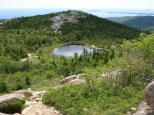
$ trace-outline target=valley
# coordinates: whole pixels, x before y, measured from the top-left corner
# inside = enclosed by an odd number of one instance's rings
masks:
[[[69,10],[60,12],[34,16],[30,17],[23,17],[11,19],[0,25],[0,95],[1,95],[31,88],[34,91],[46,91],[42,96],[42,101],[45,106],[53,107],[62,114],[67,115],[97,115],[101,114],[106,115],[122,115],[128,113],[128,112],[133,114],[136,111],[131,109],[132,107],[137,108],[138,104],[144,99],[144,89],[148,83],[152,81],[154,77],[154,34],[151,32],[146,32],[113,22],[103,18],[98,17],[88,13],[75,10]],[[61,87],[61,81],[73,75],[81,75],[77,81],[83,81],[78,84],[69,84]],[[8,105],[9,110],[13,112],[13,107]],[[0,105],[0,112],[4,109],[1,103]],[[27,97],[25,100],[31,99],[31,97]],[[13,104],[19,104],[18,101]],[[24,105],[20,105],[23,109]]]

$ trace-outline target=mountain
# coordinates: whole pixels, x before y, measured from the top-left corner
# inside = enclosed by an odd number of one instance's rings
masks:
[[[29,17],[25,17],[17,18],[10,20],[8,20],[0,25],[0,56],[9,56],[14,59],[18,60],[25,57],[28,52],[34,52],[37,50],[46,46],[53,46],[53,44],[66,44],[70,43],[70,44],[74,43],[75,44],[79,43],[80,44],[95,45],[101,47],[106,47],[118,44],[118,45],[122,43],[125,39],[129,40],[138,38],[140,35],[141,31],[138,30],[130,27],[107,20],[84,12],[73,10],[68,10],[70,11],[65,11],[61,12],[48,14],[44,15],[40,15]]]
[[[117,17],[109,18],[109,20],[122,24],[132,27],[138,29],[145,31],[154,31],[154,16],[134,16],[130,17]]]
[[[120,41],[123,39],[131,39],[139,37],[140,31],[137,30],[130,27],[113,22],[106,19],[101,18],[84,12],[72,10],[70,10],[68,11],[54,13],[43,15],[39,15],[31,17],[26,17],[16,18],[11,20],[4,24],[2,28],[9,29],[27,29],[25,28],[32,29],[46,29],[54,32],[55,33],[60,33],[62,38],[63,38],[67,41],[70,41],[70,39],[76,40],[80,41],[78,40],[88,39],[96,41],[96,39],[100,40],[104,40]]]

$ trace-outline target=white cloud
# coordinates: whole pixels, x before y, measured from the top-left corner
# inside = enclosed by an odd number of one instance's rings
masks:
[[[153,9],[154,7],[154,0],[0,0],[0,6],[1,10],[3,8],[7,9],[10,8],[76,8],[74,9],[79,8],[136,8]]]

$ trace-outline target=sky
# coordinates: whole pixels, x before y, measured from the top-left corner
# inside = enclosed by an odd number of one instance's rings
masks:
[[[102,8],[117,8],[134,9],[154,9],[154,0],[0,0],[0,9],[21,9],[42,8],[62,8],[79,9],[85,9]]]

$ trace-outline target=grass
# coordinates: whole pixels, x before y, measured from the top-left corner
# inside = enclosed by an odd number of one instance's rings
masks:
[[[80,85],[66,86],[62,88],[54,89],[50,90],[44,95],[43,100],[44,103],[49,106],[53,106],[60,111],[65,115],[113,115],[121,115],[125,113],[130,110],[131,107],[136,107],[140,102],[143,98],[143,90],[141,89],[137,89],[134,87],[129,86],[127,87],[114,87],[114,86],[103,81],[95,82],[93,91],[86,85]]]
[[[36,84],[32,85],[31,89],[32,88],[34,90],[47,90],[51,88],[55,87],[59,85],[59,81],[63,78],[54,78],[52,79],[45,79],[40,82],[39,82]]]

